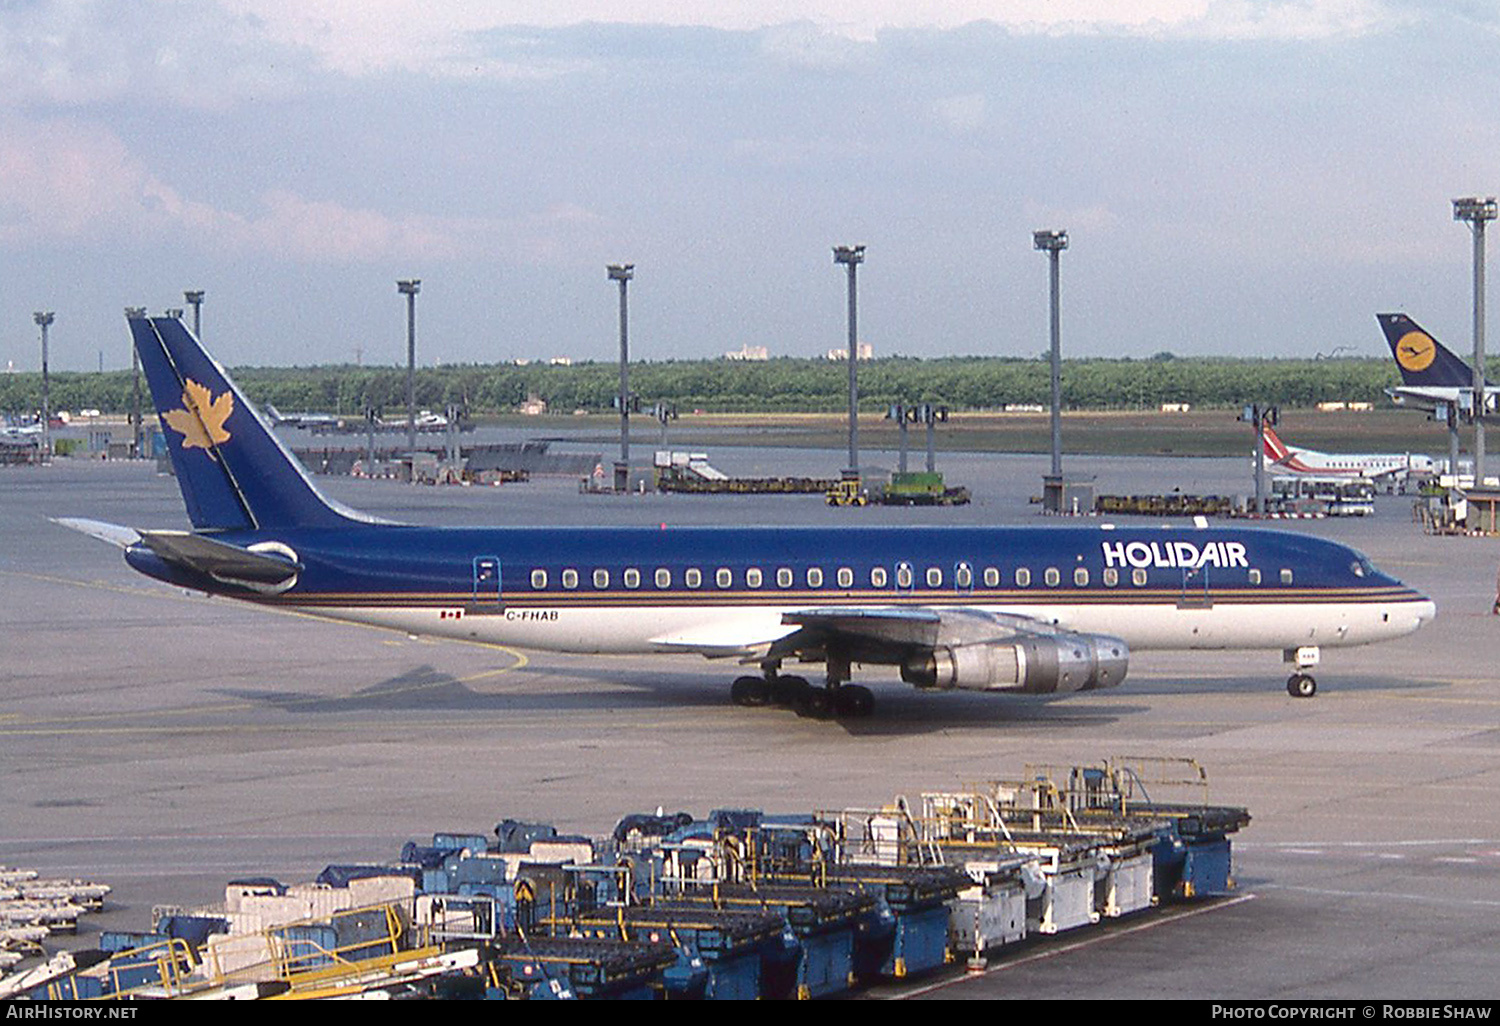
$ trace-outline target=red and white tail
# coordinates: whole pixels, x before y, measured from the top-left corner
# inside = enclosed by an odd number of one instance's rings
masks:
[[[1264,430],[1264,447],[1266,457],[1275,462],[1280,462],[1292,455],[1291,451],[1281,440],[1272,427],[1266,426]]]

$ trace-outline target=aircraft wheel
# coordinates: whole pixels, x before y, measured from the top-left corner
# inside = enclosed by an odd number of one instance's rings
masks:
[[[770,697],[770,689],[763,677],[743,676],[735,680],[731,686],[730,696],[733,703],[740,706],[757,707],[766,705]]]
[[[1317,687],[1315,679],[1307,674],[1298,673],[1293,675],[1288,679],[1287,686],[1288,693],[1294,697],[1301,698],[1312,698],[1316,693]]]
[[[834,698],[836,714],[841,718],[858,719],[870,716],[874,708],[874,697],[871,691],[863,686],[846,684],[840,687],[835,694]]]
[[[810,686],[799,697],[795,706],[797,714],[804,717],[818,719],[829,719],[833,712],[833,700],[826,688]]]
[[[789,675],[785,676],[778,675],[770,682],[770,700],[779,705],[789,707],[797,706],[799,699],[813,686],[803,677]]]

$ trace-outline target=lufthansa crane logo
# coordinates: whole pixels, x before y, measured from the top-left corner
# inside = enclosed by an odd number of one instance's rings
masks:
[[[166,425],[183,436],[182,448],[187,449],[196,447],[211,451],[213,446],[229,440],[232,434],[223,426],[234,409],[233,394],[227,390],[214,398],[210,389],[188,378],[182,396],[183,408],[163,412],[162,418]]]
[[[1411,331],[1402,336],[1396,346],[1396,358],[1401,367],[1412,372],[1420,372],[1431,366],[1436,354],[1435,341],[1422,331]]]

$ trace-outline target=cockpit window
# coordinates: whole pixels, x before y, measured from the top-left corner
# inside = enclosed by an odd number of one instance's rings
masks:
[[[1368,558],[1360,554],[1350,566],[1351,572],[1357,577],[1373,577],[1376,573],[1374,566]]]

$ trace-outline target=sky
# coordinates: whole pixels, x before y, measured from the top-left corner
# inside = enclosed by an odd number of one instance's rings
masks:
[[[1488,0],[760,0],[513,0],[501,3],[441,0],[0,0],[0,369],[40,367],[35,310],[52,310],[51,367],[67,371],[130,366],[124,307],[183,308],[183,290],[202,288],[204,341],[228,365],[405,364],[406,310],[395,281],[416,277],[419,363],[618,357],[618,291],[605,266],[630,262],[630,353],[637,360],[714,357],[750,344],[779,355],[817,356],[846,343],[846,275],[831,259],[834,245],[866,245],[859,276],[859,337],[878,354],[1038,356],[1048,343],[1047,257],[1032,248],[1033,230],[1062,230],[1062,337],[1065,356],[1148,357],[1154,354],[1262,356],[1384,355],[1374,313],[1403,309],[1458,352],[1471,347],[1471,233],[1452,219],[1452,198],[1500,192],[1500,9]]]

